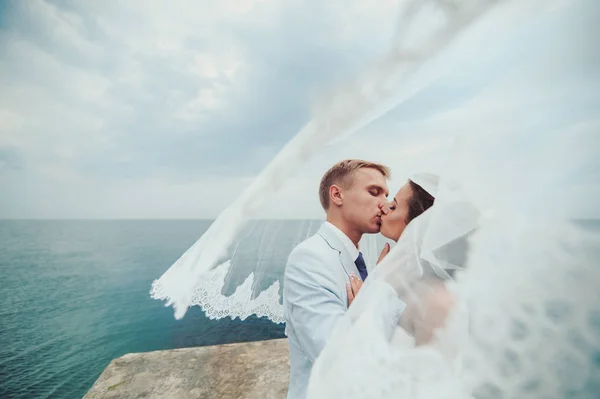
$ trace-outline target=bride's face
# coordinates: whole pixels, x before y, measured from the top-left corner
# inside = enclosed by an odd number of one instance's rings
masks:
[[[407,182],[396,194],[393,200],[386,205],[383,210],[382,221],[380,230],[381,234],[390,239],[397,241],[406,227],[407,223],[406,222],[408,214],[408,203],[413,193],[409,183]]]

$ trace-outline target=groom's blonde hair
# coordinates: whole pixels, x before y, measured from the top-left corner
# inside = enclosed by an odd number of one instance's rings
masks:
[[[346,188],[351,187],[354,181],[353,177],[355,171],[362,168],[371,168],[379,171],[384,177],[388,178],[392,175],[388,166],[376,163],[358,159],[347,159],[334,164],[324,175],[321,180],[319,188],[319,195],[321,204],[324,210],[327,211],[330,205],[329,190],[332,185],[337,185]]]

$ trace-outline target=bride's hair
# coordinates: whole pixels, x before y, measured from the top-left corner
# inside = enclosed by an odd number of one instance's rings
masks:
[[[409,179],[408,181],[410,185],[412,193],[411,197],[408,202],[408,211],[407,215],[406,224],[407,224],[415,218],[420,215],[428,209],[434,204],[435,198],[419,185],[411,180]]]

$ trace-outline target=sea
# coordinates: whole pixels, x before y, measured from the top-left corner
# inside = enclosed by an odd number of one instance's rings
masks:
[[[199,307],[191,307],[182,320],[176,320],[172,308],[150,297],[149,293],[153,280],[158,278],[207,230],[212,220],[0,220],[0,398],[81,398],[91,387],[111,360],[128,353],[284,338],[284,324],[276,324],[265,318],[230,319],[210,320]],[[290,250],[289,245],[270,257],[272,262],[284,262]],[[244,253],[255,263],[256,253],[238,251],[236,262],[243,262]],[[280,248],[275,241],[269,243],[271,248]],[[280,231],[295,231],[284,226]]]
[[[199,307],[191,307],[182,320],[175,320],[173,309],[150,297],[149,293],[153,280],[158,278],[210,227],[211,220],[49,220],[39,221],[17,220],[0,220],[0,364],[0,398],[82,398],[112,359],[128,353],[284,338],[284,324],[276,324],[265,318],[230,319],[210,320]],[[320,223],[291,221],[258,221],[249,226],[251,239],[235,246],[234,264],[249,273],[260,261],[263,280],[268,284],[282,277],[277,274],[294,244],[314,232]],[[581,397],[592,397],[600,391],[600,380],[597,375]],[[233,287],[242,283],[247,275],[230,277],[225,291],[233,292]],[[584,223],[587,228],[600,233],[600,221]],[[589,353],[595,357],[596,373],[600,371],[600,353]]]

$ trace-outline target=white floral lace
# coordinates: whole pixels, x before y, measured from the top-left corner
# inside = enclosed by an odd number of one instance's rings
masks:
[[[238,287],[232,295],[228,296],[223,295],[221,291],[231,263],[227,261],[211,271],[203,274],[192,296],[190,306],[200,306],[205,312],[207,317],[211,319],[220,319],[225,317],[245,319],[252,315],[268,318],[275,323],[285,323],[284,315],[279,293],[280,287],[279,281],[275,281],[269,288],[261,292],[255,299],[251,299],[254,280],[254,273],[249,274],[243,284]],[[170,280],[156,280],[152,286],[151,295],[154,299],[167,300],[169,299],[165,289],[164,282]]]

